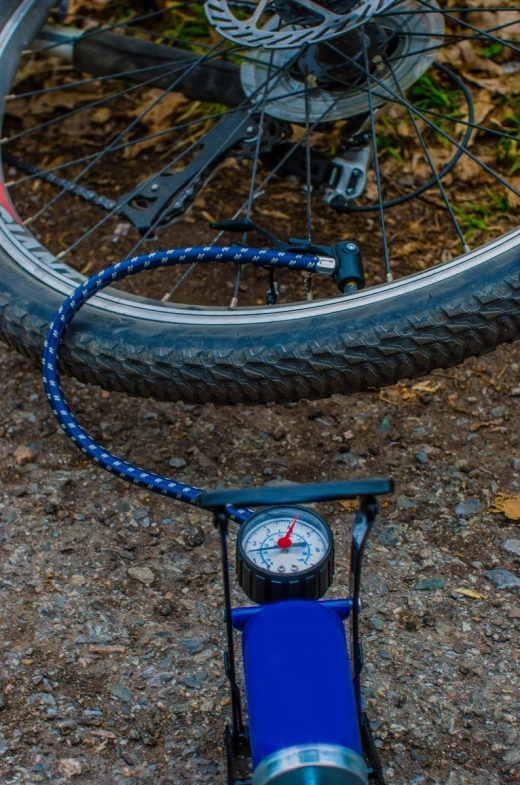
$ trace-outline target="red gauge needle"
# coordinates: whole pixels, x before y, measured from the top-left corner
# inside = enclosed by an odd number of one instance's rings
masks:
[[[296,523],[300,516],[298,514],[291,524],[286,534],[277,541],[278,547],[285,549],[289,548],[292,544],[290,537],[294,529]]]

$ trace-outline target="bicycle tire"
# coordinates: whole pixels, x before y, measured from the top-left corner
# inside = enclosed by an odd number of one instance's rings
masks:
[[[68,331],[62,355],[61,371],[86,382],[133,395],[171,401],[230,403],[290,402],[303,398],[313,399],[379,387],[459,363],[469,356],[480,355],[520,336],[520,228],[479,249],[414,275],[346,297],[261,309],[212,309],[182,308],[108,289],[84,309]],[[1,181],[0,190],[0,336],[8,345],[39,362],[45,333],[60,304],[83,278],[52,257],[21,223]],[[16,0],[0,11],[0,118],[19,54],[40,27],[53,1]]]

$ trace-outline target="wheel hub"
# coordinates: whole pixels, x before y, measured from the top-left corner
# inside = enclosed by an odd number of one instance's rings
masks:
[[[287,67],[295,57],[295,49],[261,45],[241,66],[242,87],[247,96],[258,101],[271,74],[265,111],[271,116],[294,123],[317,122],[329,122],[365,114],[369,110],[364,69],[366,56],[371,72],[378,81],[373,83],[372,104],[374,108],[394,99],[398,85],[403,91],[414,83],[433,63],[439,37],[444,31],[443,16],[424,9],[412,0],[405,0],[398,5],[400,13],[395,16],[375,17],[361,28],[351,29],[336,37],[332,43],[327,36],[302,49],[302,53],[293,66]],[[263,32],[279,29],[280,17],[274,16],[266,21]],[[309,30],[293,24],[283,28],[287,31]],[[391,68],[385,63],[386,58],[391,60]]]

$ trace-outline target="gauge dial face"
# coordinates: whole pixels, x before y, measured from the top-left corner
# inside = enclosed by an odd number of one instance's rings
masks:
[[[291,506],[261,510],[243,525],[240,538],[240,547],[245,558],[257,569],[279,576],[295,576],[316,567],[329,555],[332,547],[332,537],[329,527],[321,517],[308,508]]]

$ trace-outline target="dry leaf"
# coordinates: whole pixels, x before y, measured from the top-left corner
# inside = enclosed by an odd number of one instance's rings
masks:
[[[489,512],[496,513],[503,512],[508,519],[513,520],[520,520],[520,494],[513,496],[503,493],[499,493],[494,500],[493,506],[489,508]]]
[[[104,729],[97,729],[91,731],[91,735],[104,738],[111,739],[115,739],[117,738],[117,734],[111,731]]]
[[[153,133],[157,133],[171,127],[171,123],[172,115],[178,110],[180,106],[189,100],[181,93],[170,92],[168,93],[156,88],[148,90],[144,94],[142,103],[131,113],[136,117],[143,115],[139,122],[144,125]]]
[[[399,385],[393,385],[395,386],[390,386],[380,391],[379,398],[389,404],[401,405],[406,402],[418,403],[417,394],[412,390],[407,387]]]
[[[102,124],[106,122],[110,119],[112,113],[110,107],[100,107],[95,111],[91,114],[90,119],[92,122]]]
[[[502,0],[493,1],[489,0],[484,4],[479,0],[465,0],[470,9],[473,1],[475,6],[487,6],[490,10],[472,12],[467,14],[467,20],[469,23],[483,31],[496,30],[494,34],[504,39],[517,39],[520,35],[520,23],[517,9],[494,11],[492,10],[494,6],[504,6]]]
[[[484,599],[484,596],[473,590],[464,588],[456,588],[454,591],[457,593],[469,598],[481,600]]]
[[[500,425],[502,424],[503,420],[499,418],[494,420],[474,423],[470,426],[470,432],[474,432],[478,431],[483,428]]]
[[[357,500],[356,499],[353,499],[349,500],[339,500],[339,504],[346,510],[350,512],[356,511],[357,510],[359,505]]]
[[[503,73],[500,77],[488,78],[477,77],[473,74],[467,71],[461,71],[461,75],[469,82],[487,90],[493,94],[508,96],[517,96],[520,92],[520,71],[508,74]]]
[[[440,381],[426,380],[413,385],[412,390],[422,393],[431,394],[437,392],[444,386]]]
[[[503,67],[491,59],[479,56],[469,40],[464,40],[446,48],[438,59],[449,64],[457,69],[485,75],[492,77],[500,77],[503,73]]]

